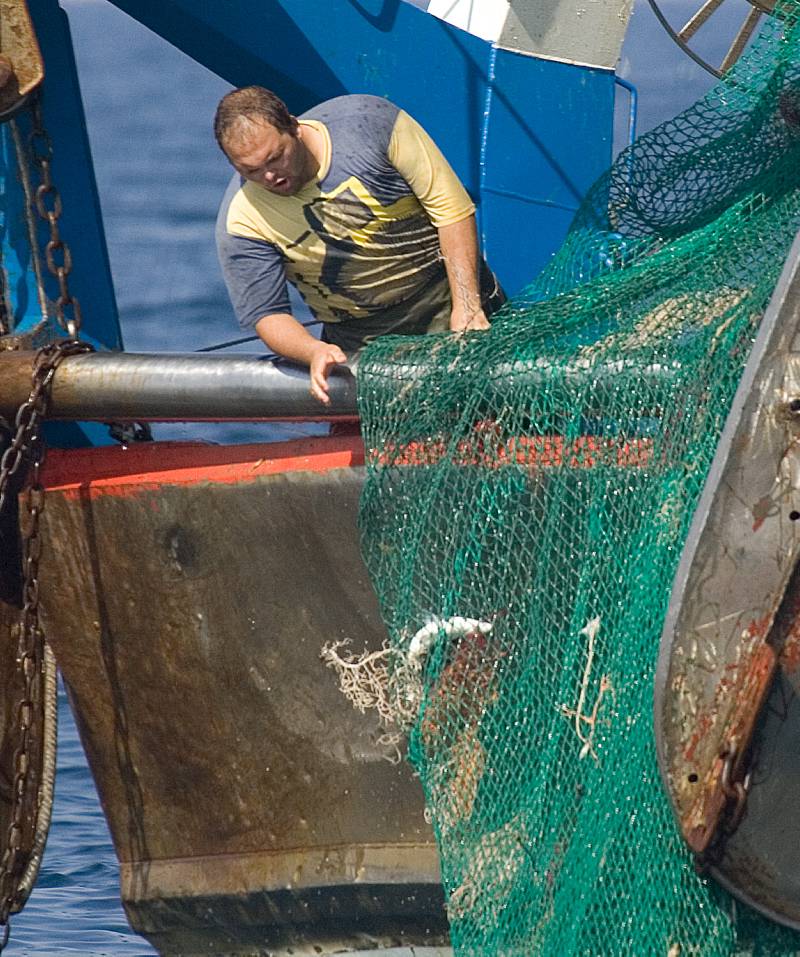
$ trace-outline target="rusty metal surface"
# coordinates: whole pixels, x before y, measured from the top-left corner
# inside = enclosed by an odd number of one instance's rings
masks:
[[[800,736],[800,702],[797,695],[797,683],[800,672],[800,568],[796,568],[768,641],[776,653],[776,671],[751,744],[751,771],[753,783],[742,823],[725,844],[723,859],[711,870],[719,882],[741,897],[743,887],[748,901],[767,916],[800,928],[800,816],[797,812],[797,801],[800,794],[800,752],[796,746]]]
[[[733,753],[733,777],[742,776],[756,719],[770,690],[781,647],[772,628],[800,551],[800,400],[800,348],[796,339],[800,314],[800,243],[796,240],[762,324],[732,409],[678,568],[661,644],[655,691],[655,727],[661,773],[684,837],[696,854],[707,851],[731,805],[723,783],[724,756]],[[752,878],[738,866],[732,866],[726,852],[714,870],[739,896],[760,907]],[[757,831],[768,824],[752,809],[760,806],[762,783],[754,774],[745,827]],[[782,905],[769,907],[775,918],[790,921],[794,892],[787,885]]]
[[[421,788],[405,763],[389,764],[376,719],[355,712],[318,656],[323,642],[349,636],[355,648],[380,646],[384,634],[377,605],[359,554],[356,520],[362,470],[340,470],[245,477],[237,484],[103,484],[50,491],[43,521],[48,543],[41,563],[41,601],[47,634],[60,664],[122,867],[124,899],[135,928],[167,948],[196,919],[192,934],[259,933],[288,948],[292,939],[324,945],[334,926],[337,947],[373,936],[383,946],[408,942],[440,944],[447,935],[433,836],[424,821]],[[87,573],[81,583],[69,572],[76,567]]]
[[[357,414],[355,377],[345,366],[334,369],[329,380],[331,404],[325,407],[309,394],[308,370],[284,361],[274,362],[264,355],[144,354],[105,351],[66,359],[54,377],[49,415],[52,419],[118,421],[286,420],[290,419],[321,420]],[[35,354],[16,351],[0,352],[0,415],[9,417],[27,397]]]
[[[44,65],[26,3],[22,0],[0,0],[0,61],[2,65],[0,72],[0,119],[12,114],[25,105],[30,95],[41,83],[44,77]]]

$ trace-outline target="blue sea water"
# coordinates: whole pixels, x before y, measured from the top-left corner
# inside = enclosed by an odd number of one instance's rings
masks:
[[[209,132],[214,109],[227,85],[103,0],[61,0],[70,15],[126,348],[133,350],[194,350],[238,335],[216,262],[213,244],[213,224],[217,202],[230,173]],[[54,819],[39,882],[24,912],[14,919],[8,955],[67,955],[130,957],[155,953],[143,939],[129,930],[119,900],[117,861],[63,690],[59,698],[60,738]],[[709,77],[674,49],[641,0],[634,13],[620,73],[638,85],[640,96],[639,129],[646,130],[689,104],[709,86]],[[180,426],[158,427],[157,436],[175,438],[202,437],[235,441],[274,437],[274,426]],[[683,0],[666,0],[667,9],[687,8]]]

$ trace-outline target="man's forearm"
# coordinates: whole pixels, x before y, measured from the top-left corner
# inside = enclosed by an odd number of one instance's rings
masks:
[[[345,353],[336,345],[318,340],[314,337],[290,314],[273,314],[261,318],[255,325],[256,332],[268,348],[282,356],[309,366],[311,394],[324,404],[329,404],[329,387],[327,379],[332,368],[347,361]]]
[[[310,366],[313,356],[320,346],[320,341],[313,336],[290,314],[273,314],[261,318],[255,325],[256,332],[269,349],[282,356]]]
[[[479,283],[479,262],[475,218],[473,214],[464,220],[438,228],[439,242],[448,278],[454,312],[462,313],[468,317],[482,312]]]

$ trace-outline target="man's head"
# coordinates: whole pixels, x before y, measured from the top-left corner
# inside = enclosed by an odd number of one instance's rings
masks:
[[[315,173],[315,160],[303,143],[297,119],[291,115],[283,101],[267,89],[257,86],[251,86],[229,92],[219,103],[214,122],[214,131],[218,144],[234,167],[245,179],[254,182],[279,195],[290,195],[297,192]]]

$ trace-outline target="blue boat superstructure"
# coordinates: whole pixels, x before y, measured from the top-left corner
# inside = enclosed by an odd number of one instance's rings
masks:
[[[500,35],[494,41],[477,36],[427,11],[428,4],[394,0],[333,0],[324,4],[298,0],[238,0],[234,5],[186,0],[117,0],[114,4],[233,85],[262,84],[277,91],[298,114],[323,99],[350,92],[365,92],[388,97],[412,114],[431,132],[476,201],[485,254],[507,290],[513,293],[533,278],[559,244],[586,189],[609,164],[612,146],[616,63],[629,7],[619,0],[586,6],[575,1],[550,4],[538,13],[530,1],[499,5],[507,16],[492,20]],[[44,117],[54,144],[54,176],[69,214],[62,229],[74,253],[74,295],[92,303],[83,331],[86,336],[111,349],[121,344],[97,195],[66,16],[54,0],[30,0],[30,9],[51,81],[45,80]],[[4,260],[26,262],[25,237],[6,229],[2,235]],[[17,323],[20,332],[41,319],[32,288],[20,301]],[[5,184],[11,219],[23,200],[9,173]],[[13,170],[13,149],[4,133],[5,170]],[[589,22],[599,9],[606,32]],[[450,18],[459,20],[458,3],[447,4]],[[32,282],[21,268],[19,282]]]

